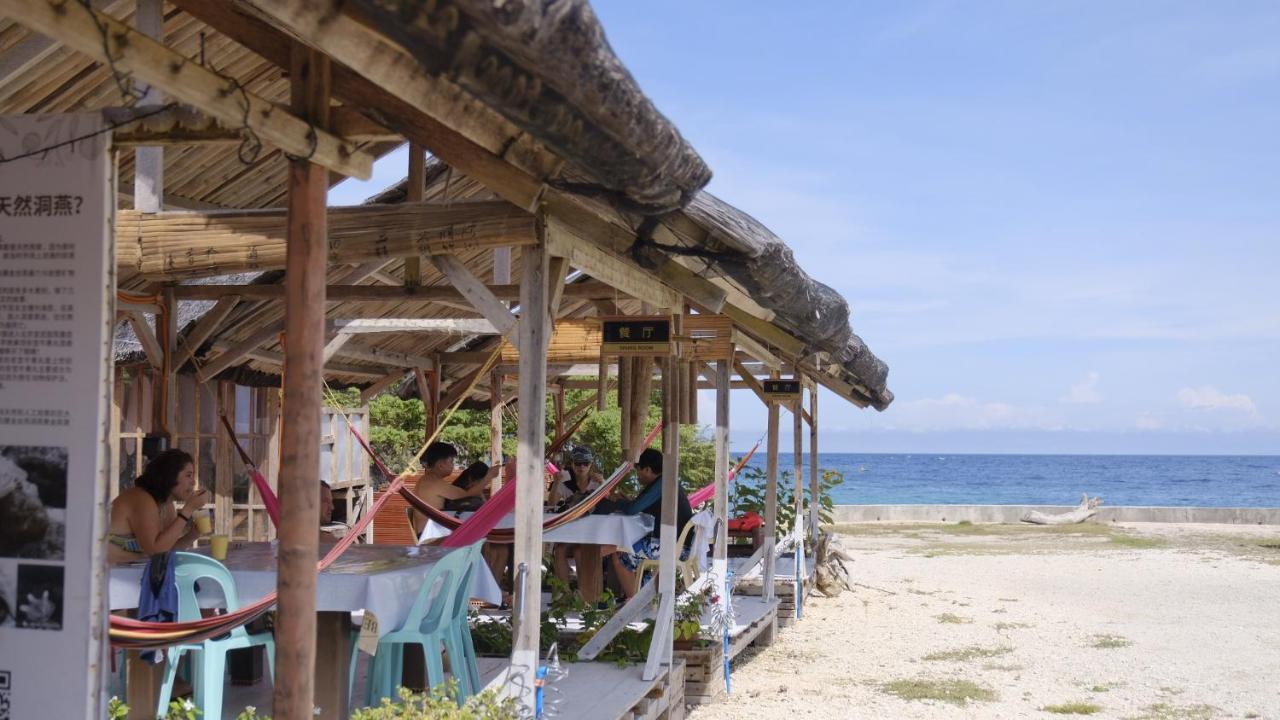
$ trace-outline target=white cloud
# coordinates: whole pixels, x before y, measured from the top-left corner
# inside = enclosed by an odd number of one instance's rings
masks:
[[[1184,407],[1200,410],[1229,410],[1242,412],[1250,416],[1257,416],[1257,409],[1253,400],[1247,395],[1242,393],[1226,394],[1209,385],[1205,385],[1198,388],[1181,388],[1177,394],[1177,400]]]
[[[1045,423],[1036,418],[1031,411],[1001,402],[987,402],[952,392],[937,398],[927,398],[895,404],[886,414],[885,421],[899,429],[916,430],[939,430],[1043,427]]]
[[[1061,398],[1061,402],[1073,404],[1097,404],[1102,402],[1103,398],[1097,387],[1101,375],[1095,371],[1091,371],[1079,382],[1072,385],[1067,395]]]
[[[1165,422],[1161,417],[1151,412],[1143,412],[1136,418],[1135,427],[1140,430],[1158,430],[1165,428]]]

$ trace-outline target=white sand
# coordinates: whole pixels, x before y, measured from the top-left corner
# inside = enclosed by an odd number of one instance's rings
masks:
[[[1251,717],[1280,719],[1280,550],[1261,546],[1280,543],[1279,529],[1225,526],[1142,525],[1122,531],[1141,538],[1159,538],[1165,546],[1152,548],[1114,542],[1105,529],[1052,535],[1025,527],[979,535],[909,527],[862,526],[844,535],[845,546],[857,559],[850,567],[858,588],[833,600],[814,595],[801,622],[781,632],[778,643],[735,666],[733,696],[690,713],[693,720],[760,718],[1054,718],[1040,707],[1073,702],[1093,703],[1103,708],[1091,717],[1152,719]],[[998,700],[957,705],[929,700],[902,700],[881,689],[889,681],[915,678],[968,680],[996,691]],[[925,654],[969,647],[1010,649],[999,657],[924,661]],[[1125,648],[1092,648],[1097,635],[1116,635],[1132,643]],[[951,625],[937,620],[944,612],[972,622]],[[1028,626],[997,629],[998,622]]]

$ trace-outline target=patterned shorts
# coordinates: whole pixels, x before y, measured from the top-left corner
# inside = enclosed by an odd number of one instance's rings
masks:
[[[660,555],[660,544],[657,538],[646,535],[634,543],[630,553],[622,553],[621,562],[628,570],[635,572],[643,561],[647,559],[657,559]]]
[[[621,562],[628,570],[635,572],[644,560],[655,560],[660,558],[660,539],[649,536],[645,536],[633,544],[631,553],[621,553]],[[681,550],[680,559],[684,561],[688,556],[689,552],[687,548]]]

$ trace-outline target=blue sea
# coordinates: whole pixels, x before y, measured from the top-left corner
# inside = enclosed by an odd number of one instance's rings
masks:
[[[1101,497],[1107,506],[1280,507],[1280,456],[1132,456],[1110,455],[847,454],[820,453],[820,468],[842,471],[845,482],[832,493],[835,504],[1017,504],[1076,505],[1082,492]],[[788,471],[793,467],[790,454],[779,454],[779,471]],[[764,469],[764,452],[758,452],[749,465]]]

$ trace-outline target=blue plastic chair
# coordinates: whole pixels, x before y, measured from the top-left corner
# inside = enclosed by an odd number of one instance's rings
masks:
[[[434,687],[445,682],[441,646],[449,655],[452,673],[459,685],[459,702],[481,690],[474,648],[467,619],[472,579],[482,541],[447,554],[430,569],[402,626],[382,637],[370,667],[366,703],[372,707],[384,697],[394,698],[403,674],[405,646],[413,645],[422,647],[426,663],[428,686]]]
[[[167,709],[181,658],[184,653],[190,653],[193,685],[193,700],[202,713],[201,717],[217,720],[222,717],[223,695],[227,651],[264,645],[271,676],[274,683],[274,640],[270,633],[249,634],[242,625],[223,636],[196,644],[185,644],[172,647],[166,654],[165,672],[157,707],[157,716],[163,717]],[[178,552],[175,556],[175,576],[179,599],[177,621],[182,622],[202,619],[196,595],[196,582],[215,583],[221,588],[228,613],[238,610],[240,605],[234,579],[223,564],[206,556],[192,553]]]

